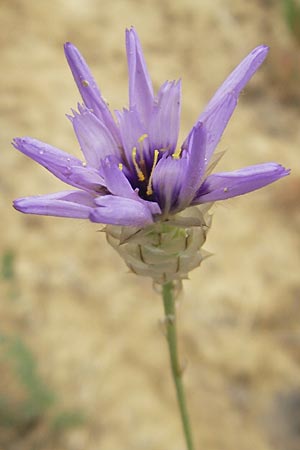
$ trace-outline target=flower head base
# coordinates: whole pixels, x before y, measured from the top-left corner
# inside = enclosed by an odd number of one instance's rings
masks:
[[[208,213],[209,205],[202,205],[199,207],[192,207],[174,216],[172,221],[161,221],[145,227],[141,229],[137,228],[127,227],[106,226],[105,230],[108,242],[113,246],[124,260],[129,268],[131,272],[139,275],[151,277],[155,283],[162,284],[176,280],[180,281],[188,276],[189,272],[200,265],[201,263],[209,254],[202,249],[209,228],[211,223],[211,217]]]
[[[126,45],[129,75],[129,108],[116,112],[116,122],[96,84],[88,67],[78,50],[70,42],[65,45],[66,57],[83,100],[83,104],[69,117],[84,155],[85,162],[47,144],[28,137],[14,139],[13,146],[39,163],[63,181],[77,189],[43,196],[27,197],[15,200],[14,208],[25,213],[89,219],[94,222],[107,224],[108,240],[114,247],[123,240],[123,235],[132,235],[128,241],[117,249],[134,272],[148,274],[158,280],[181,278],[201,260],[199,249],[203,243],[207,221],[206,215],[201,212],[207,209],[204,205],[236,196],[258,189],[287,175],[289,171],[276,163],[265,163],[230,172],[211,174],[219,158],[214,151],[236,106],[239,94],[266,57],[268,50],[266,46],[258,46],[240,63],[216,92],[180,147],[177,143],[180,123],[181,81],[166,81],[155,96],[136,30],[126,30]],[[182,269],[174,270],[176,260],[185,261],[187,253],[190,259],[189,263],[181,264]],[[194,206],[198,206],[203,220],[197,223]],[[188,207],[189,221],[181,219]],[[164,261],[166,270],[159,269],[160,261]],[[194,243],[186,247],[180,242],[190,242]],[[191,255],[191,247],[196,253]],[[163,240],[157,245],[157,239]],[[175,250],[178,243],[180,249]]]

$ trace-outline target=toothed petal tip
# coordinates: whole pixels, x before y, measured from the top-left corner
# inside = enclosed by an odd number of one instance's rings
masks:
[[[31,139],[28,137],[16,137],[12,140],[11,144],[14,145],[12,146],[18,150],[22,150],[22,147]]]
[[[136,36],[137,36],[137,33],[134,26],[132,24],[130,27],[126,28],[125,33],[128,34],[132,34]]]

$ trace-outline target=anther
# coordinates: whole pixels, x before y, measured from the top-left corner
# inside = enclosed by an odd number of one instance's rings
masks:
[[[152,183],[152,181],[154,169],[156,165],[158,160],[159,150],[155,149],[157,150],[154,150],[154,154],[153,163],[150,175],[148,182],[146,193],[149,196],[153,194]]]
[[[118,165],[119,170],[122,171],[123,169],[123,165],[124,164],[120,163]]]

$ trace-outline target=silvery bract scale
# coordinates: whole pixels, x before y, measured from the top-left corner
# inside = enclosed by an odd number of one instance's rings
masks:
[[[162,284],[170,281],[183,279],[188,277],[189,272],[200,265],[203,260],[210,254],[201,248],[205,242],[208,230],[211,224],[211,216],[208,211],[210,205],[206,204],[199,207],[191,207],[173,217],[168,221],[160,222],[142,228],[122,227],[113,226],[109,225],[105,227],[106,236],[108,241],[115,249],[125,261],[131,272],[139,275],[151,277],[155,283]]]

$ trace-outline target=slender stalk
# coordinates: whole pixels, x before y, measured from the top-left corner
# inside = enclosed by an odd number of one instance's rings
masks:
[[[176,390],[178,404],[180,412],[181,420],[185,438],[187,450],[194,450],[192,435],[186,403],[185,394],[182,379],[182,369],[180,366],[178,355],[176,328],[176,313],[172,281],[163,285],[163,298],[165,317],[166,331],[172,374]]]

